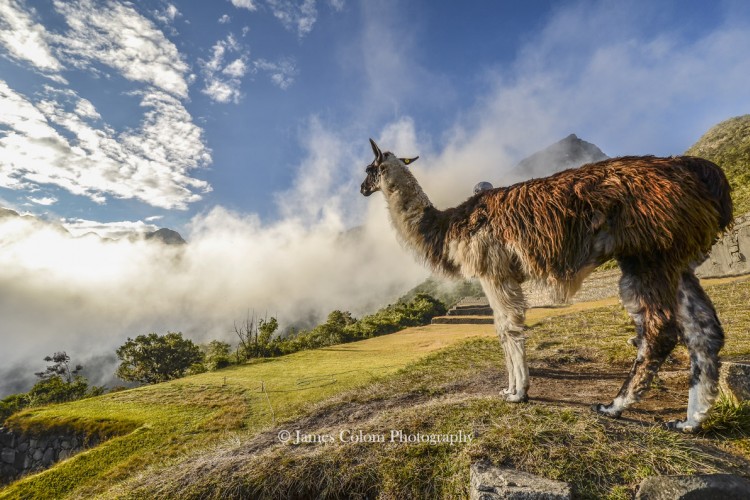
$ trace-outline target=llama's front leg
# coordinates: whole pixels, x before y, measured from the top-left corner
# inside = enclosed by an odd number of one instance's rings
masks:
[[[529,376],[525,353],[525,339],[521,332],[508,331],[501,335],[501,340],[505,355],[509,380],[508,388],[503,391],[508,402],[524,402],[528,400]]]
[[[528,400],[527,392],[529,385],[528,367],[526,361],[525,354],[524,321],[526,308],[522,290],[518,283],[510,280],[504,281],[480,280],[483,288],[493,310],[495,328],[504,351],[506,366],[508,373],[508,388],[501,390],[508,402],[523,402]]]

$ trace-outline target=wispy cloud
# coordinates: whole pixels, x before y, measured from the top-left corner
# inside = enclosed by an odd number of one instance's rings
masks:
[[[242,79],[248,71],[248,63],[249,51],[243,48],[231,33],[225,39],[217,41],[212,47],[212,54],[209,60],[199,60],[203,73],[205,83],[202,92],[217,102],[224,103],[232,102],[238,103],[242,96],[241,87]]]
[[[224,14],[218,19],[218,23],[222,24],[226,24],[230,22],[231,20],[230,16],[226,14]]]
[[[243,8],[248,10],[253,11],[257,10],[257,6],[256,6],[254,1],[252,0],[230,0],[233,5],[238,8]]]
[[[289,0],[265,0],[272,13],[288,30],[296,31],[297,35],[301,38],[310,33],[317,19],[318,14],[315,0],[303,0],[300,2]]]
[[[44,26],[34,21],[33,17],[35,11],[24,8],[24,4],[17,0],[5,0],[0,5],[0,42],[10,57],[30,64],[48,77],[64,83],[64,78],[57,74],[64,67],[55,56],[48,42],[50,35]]]
[[[332,8],[337,11],[342,11],[346,3],[345,0],[329,0],[329,3]]]
[[[259,59],[253,62],[255,70],[266,73],[275,85],[284,90],[288,89],[293,83],[298,72],[294,60],[286,58],[275,62],[268,61],[264,59]]]
[[[178,17],[182,16],[182,15],[178,8],[174,4],[168,3],[163,7],[164,8],[154,11],[154,17],[160,22],[166,25],[171,26]],[[172,33],[175,33],[174,29]]]

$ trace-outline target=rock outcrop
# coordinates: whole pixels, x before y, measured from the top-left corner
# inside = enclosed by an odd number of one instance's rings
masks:
[[[747,500],[750,496],[750,481],[730,474],[712,474],[708,475],[684,476],[660,476],[650,477],[643,480],[636,496],[636,500],[687,500],[691,499],[712,500]]]
[[[545,478],[513,469],[497,467],[487,463],[481,462],[472,464],[470,472],[470,500],[498,500],[502,499],[519,500],[563,500],[572,498],[571,487],[566,483]]]

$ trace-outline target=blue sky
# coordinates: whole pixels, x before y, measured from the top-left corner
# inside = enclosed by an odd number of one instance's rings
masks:
[[[93,383],[106,383],[113,372],[112,353],[127,337],[152,332],[180,331],[197,342],[219,338],[233,342],[232,326],[252,311],[277,316],[282,325],[310,325],[337,308],[359,315],[391,302],[430,274],[395,238],[381,196],[361,197],[358,189],[372,155],[367,138],[403,156],[421,155],[411,168],[433,202],[441,208],[463,201],[481,179],[500,185],[515,181],[509,173],[520,159],[572,133],[598,145],[607,155],[681,154],[716,122],[750,112],[750,3],[745,1],[488,1],[484,2],[311,0],[143,0],[0,0],[0,205],[42,218],[0,219],[0,367],[0,395],[29,386],[45,355],[61,349],[97,373],[88,372]],[[190,244],[177,248],[125,236],[159,227],[178,229]],[[75,238],[49,222],[62,223]],[[357,225],[356,237],[341,236]],[[117,241],[84,235],[92,231]]]
[[[713,123],[748,110],[748,95],[736,82],[721,82],[727,68],[747,69],[747,46],[722,46],[748,42],[746,37],[723,41],[717,39],[748,28],[750,12],[746,2],[505,2],[220,0],[199,2],[154,0],[137,2],[102,1],[5,0],[0,9],[2,40],[0,66],[4,107],[12,106],[18,119],[38,120],[45,130],[15,130],[16,141],[7,138],[15,124],[0,125],[0,198],[4,205],[52,218],[64,218],[72,228],[80,221],[147,223],[184,229],[193,216],[218,205],[273,221],[290,213],[281,206],[305,174],[305,166],[315,154],[311,138],[320,133],[332,134],[344,145],[332,161],[343,185],[368,155],[367,137],[379,135],[391,124],[409,120],[419,145],[435,157],[456,143],[458,134],[474,134],[490,120],[502,121],[500,110],[481,115],[494,105],[514,106],[496,132],[504,148],[497,169],[572,132],[599,145],[608,154],[679,154]],[[514,122],[526,129],[516,144],[502,132]],[[35,134],[61,141],[58,149],[41,147],[30,138]],[[674,73],[662,81],[660,72],[683,71],[685,80],[674,83]],[[571,109],[550,111],[559,99],[568,101]],[[30,147],[39,153],[28,165]],[[592,89],[582,78],[590,72]]]

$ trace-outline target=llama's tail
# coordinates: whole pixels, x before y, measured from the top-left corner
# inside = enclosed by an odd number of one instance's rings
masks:
[[[698,179],[706,188],[713,201],[716,205],[719,215],[719,228],[722,232],[729,228],[734,220],[733,215],[733,204],[730,193],[731,189],[726,176],[722,169],[714,163],[704,159],[696,157],[684,157],[684,164]]]

